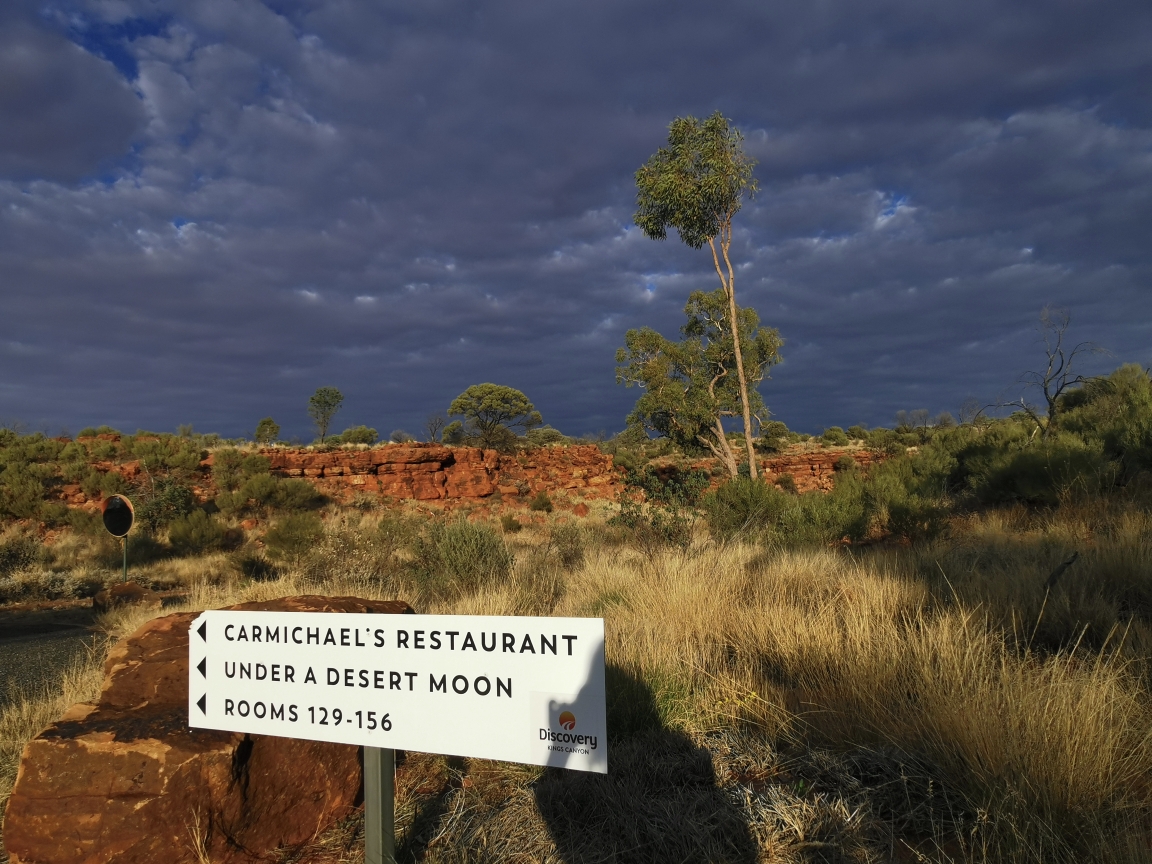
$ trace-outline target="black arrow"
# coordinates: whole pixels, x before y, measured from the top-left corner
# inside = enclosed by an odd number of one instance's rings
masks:
[[[202,713],[206,714],[206,693],[196,702],[197,706],[201,709]]]
[[[200,625],[197,631],[203,640],[206,641],[206,621]]]
[[[203,658],[197,666],[196,668],[201,672],[202,676],[206,677],[206,658]]]

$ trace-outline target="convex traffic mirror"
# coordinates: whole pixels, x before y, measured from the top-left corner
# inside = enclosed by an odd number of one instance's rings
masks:
[[[102,513],[103,523],[107,531],[115,537],[124,537],[129,533],[134,521],[134,508],[127,497],[120,495],[111,495],[102,502]]]

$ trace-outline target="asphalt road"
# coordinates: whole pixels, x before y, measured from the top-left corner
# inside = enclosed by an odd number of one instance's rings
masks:
[[[0,639],[0,707],[7,705],[20,693],[34,693],[57,687],[62,671],[71,663],[82,658],[101,638],[84,629],[71,629],[9,639]]]

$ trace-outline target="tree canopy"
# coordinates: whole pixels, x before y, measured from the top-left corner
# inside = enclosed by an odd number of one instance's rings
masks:
[[[308,412],[314,423],[319,434],[321,443],[323,443],[332,419],[340,407],[343,401],[343,394],[336,387],[319,387],[308,401]]]
[[[542,417],[523,393],[511,387],[489,383],[471,386],[453,400],[448,411],[449,416],[464,416],[462,432],[477,439],[480,446],[501,449],[506,445],[514,427],[522,428],[526,431],[542,424]]]
[[[688,320],[681,329],[683,340],[673,342],[650,328],[630,329],[625,336],[626,347],[617,350],[617,382],[645,389],[628,418],[628,424],[638,423],[690,451],[706,448],[722,460],[731,475],[737,474],[737,463],[724,434],[723,419],[742,414],[742,400],[735,370],[735,347],[728,326],[727,297],[722,288],[712,292],[693,292],[684,310]],[[751,308],[738,309],[739,330],[745,346],[745,367],[750,384],[750,412],[760,420],[766,420],[766,409],[756,386],[767,376],[769,368],[778,362],[782,342],[776,329],[760,327],[757,313]]]
[[[731,218],[741,209],[743,194],[753,195],[759,187],[751,172],[756,162],[744,154],[741,133],[731,127],[718,110],[703,122],[692,116],[674,119],[669,128],[668,146],[658,150],[636,173],[638,192],[634,221],[651,239],[666,240],[668,227],[675,228],[684,243],[698,250],[731,227]]]
[[[278,440],[280,432],[280,426],[276,423],[272,417],[265,417],[259,421],[256,427],[255,434],[255,439],[257,443],[266,444],[270,444],[274,443]]]

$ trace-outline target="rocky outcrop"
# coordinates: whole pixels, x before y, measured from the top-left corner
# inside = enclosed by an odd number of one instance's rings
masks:
[[[830,491],[833,486],[838,462],[846,455],[852,458],[858,467],[867,468],[881,459],[878,455],[865,449],[845,450],[826,450],[822,449],[797,453],[788,453],[762,460],[765,477],[769,482],[774,482],[784,475],[792,475],[797,492],[820,491]]]
[[[623,487],[623,473],[613,465],[613,458],[594,445],[543,447],[512,454],[469,447],[452,447],[429,443],[406,443],[359,449],[334,448],[330,450],[263,448],[258,452],[268,459],[273,475],[305,479],[336,500],[347,500],[356,491],[393,499],[445,502],[485,499],[495,495],[515,499],[540,492],[561,492],[574,499],[615,499]],[[879,458],[865,449],[819,449],[780,454],[760,461],[769,480],[791,474],[798,491],[831,490],[838,460],[847,454],[865,469]],[[87,498],[77,484],[60,486],[58,496],[69,505],[95,510],[101,497]],[[201,500],[212,499],[217,493],[211,478],[212,455],[203,461],[193,492]],[[140,472],[139,462],[113,463],[107,462],[94,465],[100,472],[116,471],[132,482]],[[692,465],[712,471],[719,463],[707,458]]]
[[[188,628],[196,613],[181,613],[152,620],[114,648],[107,659],[103,689],[96,703],[80,703],[26,746],[4,820],[4,839],[12,864],[155,864],[192,864],[209,859],[216,864],[254,864],[272,859],[274,850],[298,846],[349,813],[359,804],[362,785],[359,751],[353,746],[187,728]],[[230,607],[237,609],[395,613],[412,612],[406,603],[306,596]]]
[[[397,499],[435,500],[482,498],[498,493],[516,496],[543,490],[568,490],[582,497],[613,497],[619,487],[619,477],[610,457],[593,445],[535,449],[521,454],[500,454],[493,450],[414,443],[359,450],[337,450],[322,452],[274,448],[259,451],[270,461],[273,474],[310,480],[326,491],[338,492],[341,487],[375,493]]]

